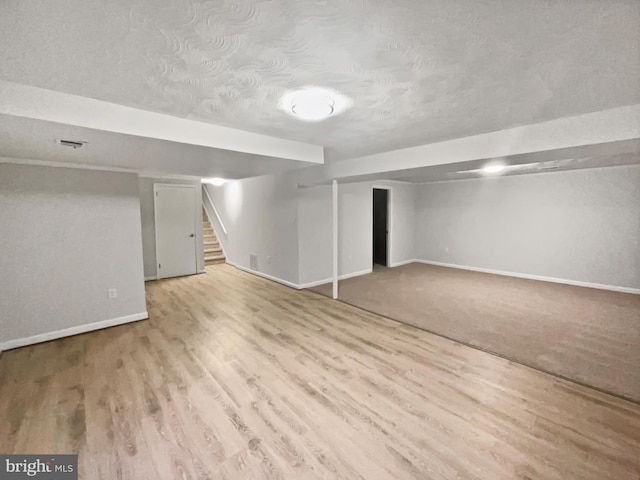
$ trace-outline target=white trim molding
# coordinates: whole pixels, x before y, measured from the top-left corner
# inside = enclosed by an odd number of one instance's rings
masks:
[[[328,283],[332,283],[332,277],[303,284],[298,284],[255,270],[242,266],[228,260],[226,263],[245,272],[256,275],[298,290],[309,288]],[[369,269],[350,273],[339,276],[339,280],[342,280],[370,273],[372,273],[372,268]]]
[[[437,266],[466,270],[512,277],[555,283],[566,284],[576,286],[634,294],[640,294],[640,289],[587,282],[536,275],[504,271],[492,269],[454,264],[425,260],[416,259],[415,262]]]
[[[405,265],[407,264],[419,262],[415,259],[409,259],[407,260],[401,261],[390,264],[389,263],[389,268],[392,268]]]
[[[145,276],[144,279],[145,282],[157,280],[157,276],[155,275],[151,276]]]
[[[212,197],[206,185],[203,182],[202,186],[202,190],[207,198],[212,208],[218,222],[225,236],[228,236],[228,232],[221,217],[218,212]],[[211,224],[213,225],[208,210],[207,212],[206,205],[204,209]],[[204,204],[204,199],[203,202]]]
[[[338,279],[343,280],[363,275],[368,274],[373,272],[373,268],[372,267],[367,269],[359,271],[349,273],[340,275]]]
[[[287,286],[296,289],[300,289],[299,285],[289,281],[255,270],[242,266],[230,261],[227,259],[226,263],[234,267],[251,274],[262,277],[267,279]]]
[[[332,283],[333,279],[331,276],[330,278],[322,279],[323,280],[314,281],[298,285],[297,289],[306,289],[314,287],[321,285],[328,284]]]
[[[332,277],[324,279],[310,282],[298,285],[296,288],[301,289],[306,289],[325,284],[332,283]],[[372,273],[373,269],[372,268],[364,270],[350,273],[341,275],[338,278],[338,280],[342,280]]]
[[[8,341],[0,344],[0,351],[4,351],[20,347],[48,341],[98,330],[115,326],[147,319],[149,318],[148,311],[125,316],[92,323],[71,327],[64,329]]]

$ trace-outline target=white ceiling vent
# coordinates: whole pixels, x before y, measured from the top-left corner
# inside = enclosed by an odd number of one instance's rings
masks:
[[[75,149],[80,148],[86,144],[88,142],[84,141],[77,141],[60,139],[56,141],[59,145]]]

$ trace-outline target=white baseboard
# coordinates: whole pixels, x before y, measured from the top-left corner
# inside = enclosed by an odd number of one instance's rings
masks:
[[[373,269],[369,268],[364,270],[341,275],[338,278],[339,280],[343,280],[367,274],[372,273]]]
[[[298,285],[297,289],[305,289],[310,288],[329,283],[331,283],[333,279],[331,278],[321,279],[323,280],[314,281]]]
[[[390,268],[392,268],[408,264],[417,262],[417,260],[413,259],[409,259],[403,261],[391,263],[389,265]]]
[[[150,318],[146,311],[140,313],[87,324],[76,326],[64,329],[14,340],[11,340],[0,344],[0,351],[2,351],[43,342],[65,337],[102,329],[127,323],[129,323]]]
[[[602,284],[579,281],[550,277],[520,273],[497,270],[478,267],[474,267],[433,261],[416,259],[414,262],[432,265],[480,272],[533,280],[565,284],[576,286],[634,294],[640,294],[640,289]]]
[[[235,263],[231,262],[227,259],[226,263],[235,267],[243,271],[262,277],[293,288],[297,289],[301,288],[298,285],[292,282],[275,277],[268,274],[239,265]]]
[[[229,261],[227,259],[227,263],[241,270],[276,282],[299,290],[332,282],[332,278],[328,278],[303,284],[298,284],[272,276],[268,274],[245,267]],[[372,272],[372,268],[339,276],[339,280],[342,280],[362,275],[367,274]]]
[[[296,288],[301,289],[311,288],[313,287],[333,282],[333,277],[329,277],[321,280],[310,282],[303,284],[301,284]],[[367,274],[372,273],[372,268],[370,269],[364,270],[347,274],[340,275],[338,278],[340,280],[344,280],[350,278]]]
[[[144,282],[158,280],[158,277],[154,275],[155,276],[148,276],[144,277]],[[206,273],[206,270],[199,270],[195,273],[198,274],[202,274]],[[171,277],[165,277],[168,278],[173,278]]]

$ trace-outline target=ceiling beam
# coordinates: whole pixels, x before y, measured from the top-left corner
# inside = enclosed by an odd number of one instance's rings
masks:
[[[324,163],[324,151],[322,146],[288,140],[157,113],[115,104],[98,100],[0,80],[0,114],[5,114],[112,132],[171,141],[238,152],[320,164]]]
[[[552,152],[581,147],[595,146],[601,144],[612,144],[640,138],[640,104],[636,104],[582,115],[569,117],[498,131],[360,157],[300,170],[299,183],[306,186],[330,183],[331,179],[366,178],[381,178],[382,174],[433,166],[480,160],[498,159],[540,152]]]

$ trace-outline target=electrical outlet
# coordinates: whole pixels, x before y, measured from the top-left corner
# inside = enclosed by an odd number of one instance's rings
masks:
[[[271,257],[269,256],[267,256],[267,263],[270,264],[271,264]]]
[[[114,299],[117,298],[117,289],[115,288],[111,288],[108,290],[108,294],[110,299]]]

